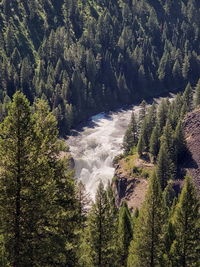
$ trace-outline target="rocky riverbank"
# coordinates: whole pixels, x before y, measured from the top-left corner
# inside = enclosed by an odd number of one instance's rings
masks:
[[[154,169],[154,165],[148,161],[140,159],[135,155],[132,155],[127,157],[123,157],[114,162],[115,171],[114,176],[112,183],[112,186],[115,193],[116,199],[116,205],[119,207],[123,201],[126,201],[129,207],[129,208],[133,209],[140,208],[144,200],[147,189],[148,183],[148,178]]]

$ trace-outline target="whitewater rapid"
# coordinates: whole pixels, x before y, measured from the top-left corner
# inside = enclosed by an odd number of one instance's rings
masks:
[[[74,131],[74,137],[73,135],[68,138],[67,142],[70,148],[70,151],[75,161],[75,170],[77,178],[81,180],[85,185],[87,190],[93,199],[100,180],[106,185],[112,178],[114,173],[114,169],[112,164],[114,157],[122,153],[122,147],[123,137],[128,125],[130,121],[132,110],[137,111],[135,110],[140,109],[136,106],[125,110],[121,109],[115,112],[101,113],[95,116],[91,117],[90,121],[87,122],[87,125],[82,128],[81,131]]]
[[[112,164],[114,157],[122,153],[122,147],[123,137],[130,121],[132,110],[137,114],[139,110],[139,106],[132,106],[127,109],[120,109],[114,112],[102,113],[92,117],[80,130],[74,131],[72,135],[68,138],[67,142],[70,148],[70,151],[75,161],[75,170],[77,178],[81,180],[85,184],[87,192],[89,192],[92,199],[94,199],[95,193],[101,179],[105,186],[112,178],[114,174],[114,169]],[[155,102],[159,102],[161,98],[159,99],[154,99]]]

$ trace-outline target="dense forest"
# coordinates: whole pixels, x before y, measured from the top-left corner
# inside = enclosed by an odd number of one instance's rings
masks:
[[[143,117],[142,123],[137,123],[133,114],[124,139],[124,147],[125,153],[138,153],[139,157],[149,154],[155,163],[155,169],[148,181],[148,189],[142,207],[131,212],[125,202],[117,209],[114,192],[110,182],[106,187],[100,182],[96,193],[96,197],[93,203],[81,182],[76,181],[66,156],[68,149],[63,141],[58,138],[58,133],[56,117],[49,110],[46,100],[35,100],[32,106],[25,96],[20,92],[15,93],[13,100],[8,106],[8,114],[0,125],[0,265],[4,267],[26,267],[30,266],[39,267],[67,266],[72,267],[122,267],[159,266],[167,267],[190,266],[199,267],[200,263],[199,253],[200,247],[200,207],[199,196],[191,178],[186,176],[180,196],[173,188],[173,180],[177,178],[176,168],[186,150],[181,124],[184,114],[193,108],[193,94],[192,87],[188,85],[183,95],[178,94],[171,104],[167,100],[163,100],[156,110],[155,103],[144,114],[145,108],[141,108],[140,113]],[[198,82],[194,96],[196,108],[200,103],[200,82]],[[150,143],[144,143],[145,136],[151,132]],[[136,125],[141,125],[138,133],[134,131]]]
[[[0,266],[7,267],[200,267],[200,201],[193,179],[181,172],[181,165],[184,159],[189,157],[183,130],[183,121],[186,114],[200,106],[200,19],[200,0],[14,0],[0,0]],[[82,182],[78,181],[69,160],[69,149],[61,138],[68,134],[70,129],[93,114],[173,91],[183,91],[173,99],[163,99],[159,105],[154,103],[150,106],[143,100],[138,115],[133,113],[123,141],[124,158],[130,155],[151,162],[153,166],[153,172],[147,178],[148,188],[141,209],[130,210],[125,200],[118,208],[112,182],[105,185],[100,181],[94,201],[91,199]],[[177,180],[181,181],[179,191],[175,191],[174,184]]]
[[[154,102],[149,108],[144,100],[141,102],[138,117],[132,112],[131,120],[125,134],[123,144],[124,153],[125,155],[137,153],[139,157],[152,161],[153,163],[157,163],[157,175],[160,180],[162,189],[165,189],[168,181],[175,178],[181,178],[180,167],[181,164],[185,159],[190,157],[189,153],[187,150],[183,129],[183,119],[188,112],[200,107],[200,78],[194,89],[192,87],[189,82],[183,94],[177,94],[175,98],[170,100],[167,98],[162,99],[160,104],[156,105]]]
[[[47,100],[59,123],[60,133],[64,136],[69,129],[92,114],[106,109],[110,109],[119,105],[131,103],[142,98],[158,95],[165,92],[184,88],[189,81],[193,86],[197,81],[200,70],[199,43],[200,39],[199,26],[200,4],[199,0],[179,0],[175,1],[165,0],[134,0],[130,1],[118,0],[111,1],[97,0],[30,0],[26,1],[20,0],[13,1],[7,0],[0,0],[0,85],[1,117],[6,114],[6,105],[17,90],[21,90],[32,103],[37,96]]]

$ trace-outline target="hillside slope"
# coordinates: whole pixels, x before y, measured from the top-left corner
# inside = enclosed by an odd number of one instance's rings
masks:
[[[139,99],[156,95],[177,88],[184,88],[189,81],[194,84],[198,78],[200,71],[200,59],[199,52],[200,34],[199,30],[200,24],[200,2],[196,0],[179,0],[175,1],[159,0],[137,0],[129,1],[119,0],[109,1],[91,0],[87,1],[81,0],[18,0],[14,1],[6,0],[0,0],[0,101],[7,103],[15,91],[19,89],[23,91],[32,102],[35,97],[47,98],[59,122],[61,134],[65,134],[72,127],[92,114],[107,109],[132,102]],[[0,107],[3,113],[6,108]]]
[[[188,149],[190,153],[190,155],[187,159],[185,165],[187,171],[193,178],[199,192],[200,194],[200,109],[198,109],[188,114],[185,119],[184,124],[184,128],[187,144]]]

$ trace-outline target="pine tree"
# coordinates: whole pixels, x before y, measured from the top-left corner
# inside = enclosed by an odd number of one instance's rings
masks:
[[[143,100],[140,104],[139,109],[138,124],[138,129],[139,133],[140,133],[143,122],[146,115],[147,104],[145,100]]]
[[[173,187],[173,183],[171,182],[169,182],[167,186],[165,188],[163,193],[163,197],[165,202],[166,207],[168,207],[170,209],[172,207],[174,200],[176,196],[176,193]]]
[[[170,211],[168,218],[168,220],[164,225],[163,243],[164,245],[163,251],[162,264],[161,266],[172,266],[171,263],[171,259],[170,250],[173,243],[175,239],[175,237],[174,228],[172,223],[170,219],[171,217],[171,212]],[[171,211],[173,209],[169,210]]]
[[[194,105],[197,109],[200,105],[200,79],[199,79],[197,84],[195,88],[195,94]]]
[[[181,116],[181,112],[183,104],[183,98],[181,94],[177,94],[175,98],[170,105],[169,111],[168,114],[168,120],[169,120],[171,125],[174,130],[177,125],[178,121],[182,118]]]
[[[143,140],[143,135],[141,134],[139,138],[138,145],[137,146],[137,150],[139,157],[141,157],[145,149],[144,138]]]
[[[119,213],[118,235],[118,249],[119,249],[118,253],[120,256],[119,264],[123,267],[127,266],[128,249],[132,238],[132,220],[127,204],[124,202],[121,207]]]
[[[26,239],[26,235],[28,232],[27,226],[25,222],[27,222],[27,217],[30,218],[30,214],[28,212],[28,205],[32,202],[26,203],[29,191],[26,185],[30,185],[31,171],[31,166],[32,162],[30,157],[33,138],[32,134],[33,130],[33,126],[31,118],[31,113],[28,100],[20,93],[16,93],[13,99],[13,102],[9,109],[8,115],[1,124],[0,151],[0,182],[1,186],[0,199],[0,208],[1,222],[0,229],[4,236],[5,244],[9,256],[10,264],[17,267],[25,266],[27,262],[27,257],[28,245]]]
[[[91,201],[89,193],[86,192],[86,190],[85,185],[81,182],[83,181],[78,181],[76,185],[76,197],[78,202],[79,210],[80,219],[80,223],[84,228],[89,208],[91,204]]]
[[[200,266],[200,260],[199,256],[200,248],[200,239],[199,235],[200,231],[200,206],[199,201],[196,190],[192,181],[190,177],[186,177],[182,191],[172,219],[175,235],[175,239],[173,243],[171,248],[172,266],[181,266],[185,267],[194,266]]]
[[[159,179],[161,186],[162,190],[163,189],[166,187],[168,180],[173,179],[174,179],[175,171],[174,165],[170,157],[170,153],[167,146],[166,142],[161,143],[161,147],[158,155],[156,171],[158,179]]]
[[[49,110],[47,103],[42,100],[36,102],[32,112],[28,101],[22,93],[17,92],[14,97],[9,109],[8,115],[1,124],[0,153],[0,182],[1,186],[0,203],[0,214],[2,219],[0,226],[1,232],[3,233],[6,251],[8,255],[9,263],[16,267],[20,266],[43,266],[47,264],[54,264],[73,266],[72,262],[76,262],[75,248],[74,242],[77,242],[75,231],[77,227],[77,208],[74,187],[74,182],[68,173],[66,158],[59,158],[60,146],[57,137],[58,133],[56,119]]]
[[[183,95],[183,99],[187,106],[187,112],[191,111],[193,107],[193,93],[192,88],[190,83],[188,83],[186,87]]]
[[[134,230],[133,239],[131,242],[129,250],[128,265],[126,266],[130,267],[151,266],[151,267],[158,266],[160,261],[162,249],[162,241],[161,237],[162,233],[163,225],[165,218],[165,209],[160,186],[159,181],[154,173],[154,175],[151,178],[150,182],[146,196],[145,201],[140,211]]]
[[[134,146],[137,145],[138,138],[137,133],[138,135],[137,123],[135,118],[134,111],[131,116],[131,119],[130,124],[129,124],[124,137],[123,144],[124,153],[127,155]]]
[[[156,113],[157,111],[155,103],[153,103],[151,107],[148,110],[148,112],[145,118],[144,124],[143,124],[141,133],[143,136],[144,141],[146,149],[146,151],[149,151],[150,139],[150,138],[152,134],[153,129],[156,123]]]
[[[176,157],[175,153],[174,144],[174,132],[172,128],[171,124],[169,120],[168,119],[164,128],[162,137],[161,138],[161,143],[166,143],[169,153],[169,156],[173,163],[174,162],[175,162]]]
[[[115,234],[112,234],[117,230],[113,226],[113,213],[111,212],[107,194],[106,190],[104,190],[103,182],[100,182],[99,186],[96,193],[96,198],[95,202],[92,206],[88,219],[88,225],[86,230],[88,234],[85,238],[88,245],[89,246],[87,251],[89,254],[89,258],[91,255],[92,266],[97,266],[101,267],[108,266],[116,266],[117,263],[113,260],[116,256],[116,241]],[[84,260],[88,260],[82,254],[82,263],[84,267]]]
[[[43,230],[43,237],[38,242],[37,253],[35,261],[39,261],[40,265],[50,264],[55,265],[57,264],[61,266],[65,265],[72,266],[77,263],[77,257],[76,253],[78,240],[78,236],[77,232],[80,227],[78,224],[79,220],[79,208],[75,193],[75,186],[73,173],[67,169],[69,165],[67,156],[65,156],[66,146],[61,140],[58,140],[58,135],[57,122],[53,114],[49,110],[47,102],[43,100],[37,100],[34,105],[34,112],[33,117],[35,137],[35,143],[34,147],[36,150],[37,160],[34,173],[38,178],[38,182],[35,186],[35,191],[39,193],[35,197],[37,206],[39,199],[40,207],[38,211],[36,208],[32,211],[33,215],[37,210],[39,217],[40,215],[41,224],[38,223],[38,227]],[[60,157],[60,152],[64,153],[64,157]],[[50,248],[46,249],[48,245]]]
[[[174,137],[174,147],[176,159],[176,163],[181,162],[182,159],[184,158],[186,150],[186,141],[184,135],[182,123],[182,121],[180,120],[177,125],[175,130]]]
[[[30,60],[28,57],[23,59],[20,72],[20,85],[24,94],[32,101],[33,91],[31,91],[31,81],[33,72],[31,62],[30,64]]]
[[[162,134],[163,130],[163,129],[165,125],[167,120],[167,116],[168,112],[169,104],[168,100],[164,99],[163,99],[158,107],[157,119],[159,127],[161,131]]]
[[[187,80],[189,74],[190,68],[190,60],[188,56],[186,55],[184,59],[184,61],[182,67],[182,75],[185,80]]]
[[[154,159],[156,158],[159,152],[160,144],[160,131],[157,125],[156,125],[153,130],[150,140],[150,153],[153,155]]]

